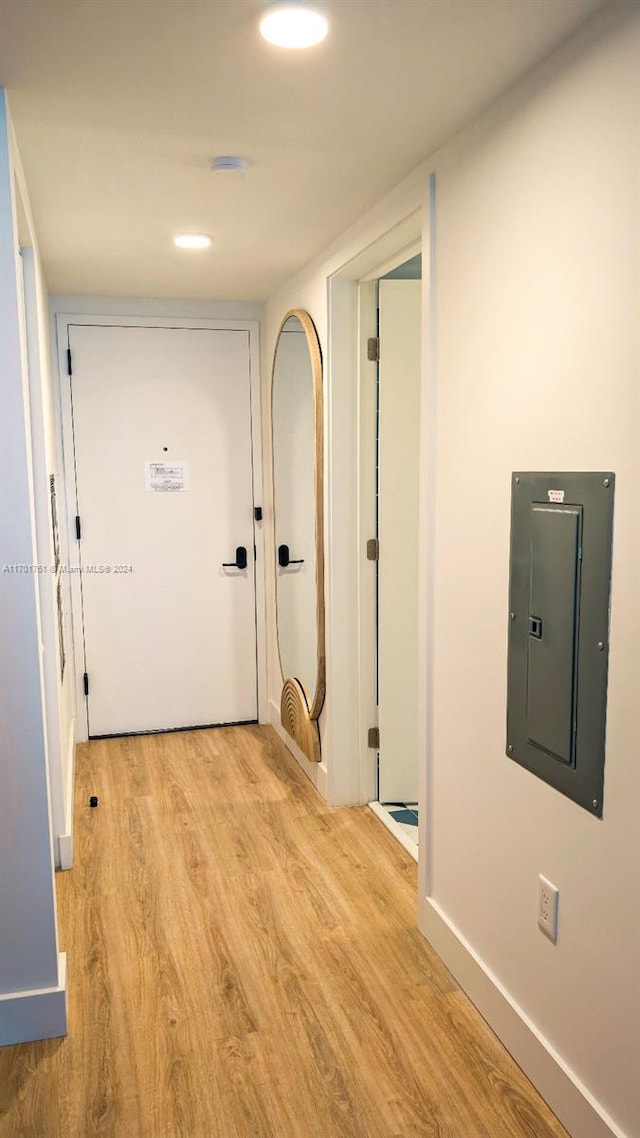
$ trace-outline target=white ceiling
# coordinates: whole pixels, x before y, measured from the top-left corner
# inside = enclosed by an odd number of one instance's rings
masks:
[[[601,5],[602,0],[325,0],[332,30],[324,45],[296,54],[265,45],[257,33],[260,0],[0,0],[0,82],[8,88],[49,287],[54,293],[261,300],[328,244],[437,147],[550,51]],[[216,176],[208,168],[215,154],[241,154],[251,163],[247,176]],[[211,252],[187,253],[173,249],[172,234],[183,231],[206,232],[215,240]]]

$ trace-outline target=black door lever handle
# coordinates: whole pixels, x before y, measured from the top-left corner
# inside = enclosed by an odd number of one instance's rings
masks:
[[[278,565],[281,567],[286,567],[291,564],[303,564],[305,559],[291,559],[289,553],[289,547],[285,544],[283,544],[278,547]]]
[[[247,565],[247,552],[246,547],[240,546],[236,548],[236,560],[231,563],[222,563],[224,567],[232,567],[240,569],[246,569]]]

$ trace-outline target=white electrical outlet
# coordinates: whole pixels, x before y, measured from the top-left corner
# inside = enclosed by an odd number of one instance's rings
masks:
[[[538,914],[538,925],[541,930],[553,943],[557,943],[558,931],[558,912],[559,890],[542,875],[539,875]]]

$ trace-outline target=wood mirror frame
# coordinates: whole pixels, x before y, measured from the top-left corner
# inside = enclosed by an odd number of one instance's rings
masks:
[[[323,466],[323,382],[321,349],[313,321],[305,310],[293,309],[286,313],[281,324],[274,352],[271,385],[272,478],[274,507],[274,529],[276,629],[280,667],[284,682],[281,697],[280,712],[282,726],[310,761],[319,762],[321,758],[320,734],[317,721],[324,704],[326,685],[324,578]],[[308,696],[301,682],[295,676],[286,676],[284,671],[278,615],[278,568],[276,519],[278,507],[278,496],[275,473],[274,392],[278,351],[286,324],[293,318],[297,318],[304,333],[310,361],[313,390],[313,452],[312,456],[315,506],[315,574],[317,657],[314,692]]]

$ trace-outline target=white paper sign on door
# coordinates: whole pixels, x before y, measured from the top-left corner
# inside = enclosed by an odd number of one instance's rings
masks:
[[[183,492],[189,490],[189,467],[186,461],[172,462],[145,462],[145,487],[147,491],[156,492]]]

